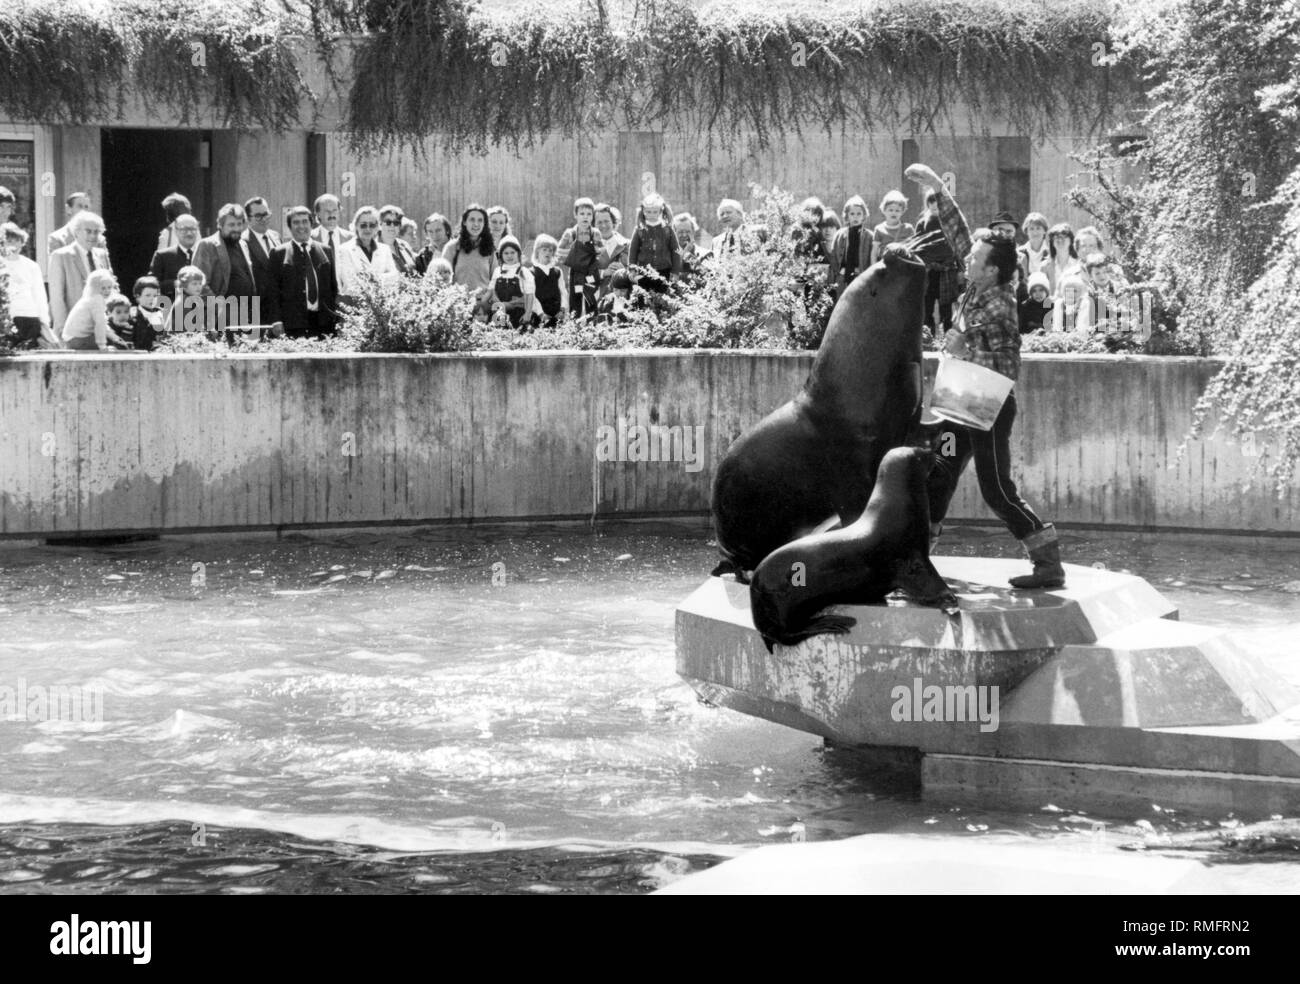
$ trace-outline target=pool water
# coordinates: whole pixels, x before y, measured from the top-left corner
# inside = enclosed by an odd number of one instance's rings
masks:
[[[717,560],[703,521],[649,523],[488,525],[309,534],[170,537],[100,546],[0,546],[0,892],[644,892],[760,844],[888,831],[938,838],[1009,838],[1109,852],[1163,833],[1218,829],[1234,817],[1186,817],[1153,805],[1144,816],[1112,817],[1099,847],[1092,817],[1060,802],[1027,814],[932,807],[895,777],[867,772],[852,753],[823,749],[819,738],[701,704],[675,673],[673,611]],[[1300,661],[1293,648],[1300,621],[1300,559],[1293,541],[1087,533],[1065,536],[1066,560],[1140,573],[1180,607],[1184,620],[1239,626],[1242,640],[1300,684]],[[4,715],[4,691],[61,686],[102,693],[102,714],[89,721],[45,720],[31,712]],[[1232,883],[1244,891],[1300,890],[1294,844],[1258,859],[1233,858]],[[941,553],[1013,557],[1016,544],[1000,530],[960,528],[946,532]]]

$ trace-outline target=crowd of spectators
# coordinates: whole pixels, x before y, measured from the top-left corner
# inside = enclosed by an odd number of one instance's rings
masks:
[[[648,194],[637,209],[630,237],[623,234],[620,209],[585,196],[573,202],[571,225],[554,235],[519,236],[507,208],[470,203],[455,220],[435,211],[418,224],[397,205],[358,207],[345,226],[339,199],[329,193],[287,211],[288,239],[271,228],[272,209],[260,195],[220,208],[214,232],[205,237],[186,197],[175,192],[162,201],[164,221],[148,271],[134,270],[121,282],[113,269],[104,223],[84,191],[65,198],[66,224],[50,235],[46,270],[23,254],[29,234],[10,220],[15,196],[0,186],[0,256],[8,270],[13,342],[17,347],[149,351],[168,333],[201,331],[230,340],[263,325],[276,335],[317,338],[336,331],[340,302],[357,295],[363,280],[392,281],[405,277],[462,285],[472,293],[477,317],[521,330],[582,318],[617,319],[633,304],[634,287],[660,294],[704,276],[718,256],[762,249],[771,234],[765,225],[749,223],[740,201],[724,199],[715,210],[717,233],[710,235],[691,213],[675,213],[660,194]],[[934,332],[951,327],[953,303],[963,291],[963,273],[942,235],[932,190],[915,225],[902,220],[910,201],[897,189],[882,197],[875,224],[868,202],[854,194],[838,213],[813,197],[801,203],[793,253],[807,262],[805,282],[835,298],[892,243],[930,234],[925,322]],[[992,232],[1018,242],[1016,284],[1021,331],[1089,329],[1127,284],[1096,227],[1075,230],[1033,211],[1022,222],[1004,211],[986,223]]]

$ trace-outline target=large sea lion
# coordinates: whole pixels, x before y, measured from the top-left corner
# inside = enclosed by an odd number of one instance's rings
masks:
[[[922,400],[922,325],[926,267],[911,248],[914,242],[886,246],[884,258],[859,275],[847,288],[837,304],[807,380],[799,394],[739,437],[729,448],[715,475],[711,505],[716,538],[724,560],[713,573],[735,571],[741,582],[769,553],[838,515],[843,526],[853,523],[866,507],[880,461],[889,450],[904,443],[919,420]]]
[[[929,501],[926,482],[937,459],[933,452],[912,446],[890,450],[881,462],[869,503],[857,521],[847,527],[805,536],[776,549],[757,566],[750,583],[751,616],[770,652],[775,641],[787,646],[821,633],[845,634],[856,622],[853,618],[823,612],[828,605],[877,603],[898,588],[916,602],[955,608],[956,599],[929,559]]]

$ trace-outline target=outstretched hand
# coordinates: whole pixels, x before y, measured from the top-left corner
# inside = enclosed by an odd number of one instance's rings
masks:
[[[907,166],[904,173],[906,178],[922,185],[935,186],[942,184],[942,180],[929,166],[919,163]]]

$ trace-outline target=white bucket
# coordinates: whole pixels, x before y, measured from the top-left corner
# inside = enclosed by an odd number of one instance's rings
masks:
[[[971,361],[945,356],[941,356],[929,408],[934,415],[952,422],[985,431],[990,431],[1014,383],[1012,379]]]

